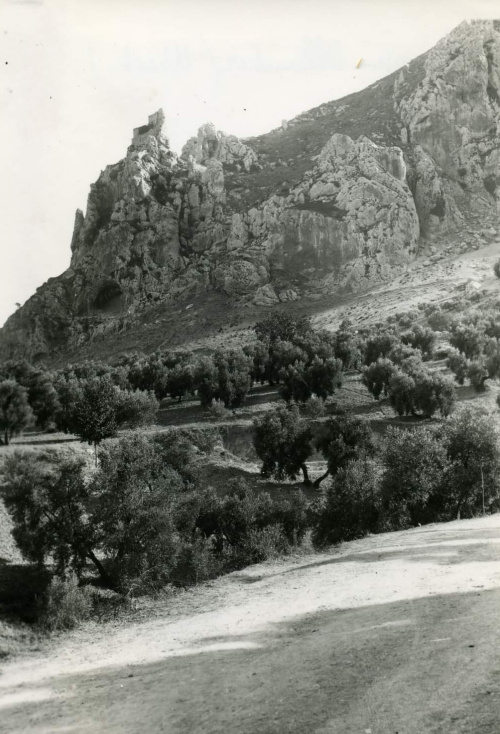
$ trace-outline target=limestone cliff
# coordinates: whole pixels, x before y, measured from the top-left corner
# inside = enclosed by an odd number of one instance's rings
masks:
[[[91,187],[85,214],[76,212],[70,269],[39,288],[34,296],[9,319],[0,335],[1,355],[42,357],[58,349],[73,348],[99,334],[126,328],[147,309],[209,290],[221,291],[235,300],[261,305],[362,288],[399,271],[430,242],[450,241],[465,225],[497,223],[500,200],[500,21],[476,21],[462,24],[432,50],[363,91],[323,105],[282,124],[280,128],[253,139],[239,140],[206,123],[185,145],[179,157],[171,151],[163,130],[163,112],[152,114],[147,124],[134,130],[132,142],[123,160],[106,168]]]

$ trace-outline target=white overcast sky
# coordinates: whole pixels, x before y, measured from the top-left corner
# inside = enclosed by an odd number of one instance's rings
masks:
[[[163,106],[167,119],[166,131],[175,151],[206,121],[213,121],[218,128],[242,137],[263,133],[305,110],[367,86],[428,49],[464,19],[500,16],[499,0],[231,0],[0,0],[0,163],[0,324],[47,279],[68,268],[75,208],[85,209],[89,186],[105,166],[124,156],[134,127],[146,123],[148,115]],[[364,61],[357,71],[354,66],[361,56]]]

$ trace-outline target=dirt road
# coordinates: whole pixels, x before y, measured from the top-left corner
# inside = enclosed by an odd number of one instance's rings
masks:
[[[500,724],[500,515],[372,537],[346,545],[337,552],[258,566],[227,577],[175,600],[166,616],[135,625],[90,626],[58,641],[46,654],[5,664],[0,677],[0,732],[7,734],[107,733],[230,734],[348,734],[352,732],[364,734],[499,734]]]

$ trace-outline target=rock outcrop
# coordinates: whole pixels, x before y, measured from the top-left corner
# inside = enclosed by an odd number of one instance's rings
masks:
[[[266,135],[244,141],[206,124],[185,145],[180,156],[172,152],[163,131],[164,116],[161,110],[150,116],[147,124],[134,130],[132,142],[123,161],[107,167],[91,187],[85,214],[76,212],[70,269],[39,288],[34,296],[10,318],[0,335],[1,356],[42,357],[58,349],[71,348],[99,334],[123,329],[148,308],[215,288],[235,300],[265,307],[302,298],[364,288],[401,270],[428,244],[439,248],[440,238],[454,238],[464,226],[484,225],[498,215],[500,204],[500,21],[476,21],[462,24],[426,54],[367,89],[298,116]]]

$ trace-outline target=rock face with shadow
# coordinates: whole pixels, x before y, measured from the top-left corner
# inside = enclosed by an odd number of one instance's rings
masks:
[[[438,246],[443,237],[448,242],[464,228],[497,224],[500,195],[500,20],[464,22],[430,51],[365,90],[308,111],[267,134],[244,141],[206,124],[185,145],[179,157],[171,151],[163,130],[164,115],[161,110],[150,116],[147,124],[135,129],[125,158],[105,168],[90,190],[85,214],[77,210],[69,270],[40,287],[34,296],[10,318],[0,333],[2,356],[39,358],[72,348],[109,332],[118,332],[138,323],[145,310],[215,288],[237,302],[269,307],[276,303],[363,289],[400,272],[430,242]]]

